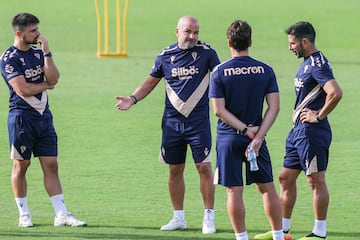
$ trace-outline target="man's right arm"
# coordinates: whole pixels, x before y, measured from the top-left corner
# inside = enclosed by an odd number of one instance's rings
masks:
[[[27,83],[23,75],[20,75],[13,78],[8,81],[10,85],[19,96],[26,97],[30,97],[42,92],[48,89],[53,89],[55,85],[50,85],[46,82],[45,81],[41,83],[36,84],[34,83]]]
[[[135,104],[139,101],[143,99],[152,92],[152,91],[157,85],[161,79],[162,78],[151,77],[153,76],[148,76],[148,77],[131,95],[131,97],[119,96],[114,97],[120,101],[115,105],[118,109],[123,110],[128,110],[131,106]]]

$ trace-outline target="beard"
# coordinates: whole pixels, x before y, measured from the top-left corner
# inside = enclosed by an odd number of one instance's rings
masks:
[[[196,45],[196,41],[192,40],[186,40],[182,43],[181,47],[182,45],[182,49],[188,49],[192,48]]]
[[[34,44],[38,44],[38,37],[34,38],[35,39],[30,39],[25,36],[22,38],[22,39],[24,43],[29,45]]]
[[[298,51],[293,50],[293,51],[297,58],[301,58],[304,57],[305,50],[304,49],[301,44],[300,42],[300,46]]]

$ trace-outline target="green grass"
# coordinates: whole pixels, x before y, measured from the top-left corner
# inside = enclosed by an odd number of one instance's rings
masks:
[[[222,61],[230,57],[224,33],[229,24],[238,18],[247,20],[253,26],[253,46],[250,50],[251,55],[272,65],[276,71],[281,92],[281,110],[277,120],[268,135],[268,142],[272,157],[275,178],[281,167],[286,135],[291,126],[291,114],[294,100],[293,77],[300,62],[287,49],[287,38],[283,31],[287,26],[299,20],[310,20],[318,31],[317,45],[330,60],[336,77],[344,91],[344,98],[330,117],[333,129],[333,140],[327,177],[331,199],[328,217],[328,239],[348,240],[360,238],[358,223],[360,219],[360,196],[358,192],[360,164],[358,160],[360,153],[359,126],[359,85],[358,81],[360,49],[357,44],[360,37],[358,29],[360,3],[356,0],[332,1],[304,1],[282,0],[271,1],[251,0],[200,1],[130,0],[128,20],[128,58],[98,59],[96,55],[96,19],[94,2],[90,0],[76,0],[28,1],[14,0],[1,3],[0,26],[0,49],[5,49],[14,41],[10,25],[11,18],[20,11],[32,12],[40,18],[40,31],[48,38],[55,61],[61,72],[60,82],[56,89],[49,92],[51,105],[59,138],[59,151],[60,173],[67,206],[76,216],[88,222],[89,228],[53,228],[53,209],[42,184],[42,175],[38,161],[34,158],[28,173],[28,195],[35,228],[21,229],[17,227],[18,215],[10,184],[11,163],[9,156],[6,120],[8,100],[8,91],[5,84],[0,84],[0,217],[0,239],[7,239],[183,239],[235,239],[226,212],[226,200],[224,187],[216,186],[216,221],[218,234],[206,236],[201,234],[201,222],[203,207],[199,190],[199,179],[189,154],[186,170],[186,192],[185,207],[189,229],[185,231],[161,232],[158,228],[170,219],[172,212],[167,187],[167,167],[157,162],[157,158],[161,139],[160,124],[163,108],[164,94],[163,83],[159,85],[149,97],[127,112],[121,112],[115,109],[114,95],[129,95],[147,76],[157,53],[169,44],[176,41],[174,30],[178,18],[183,15],[195,15],[200,21],[200,38],[214,46]],[[310,193],[303,176],[299,180],[297,205],[294,212],[292,230],[296,239],[311,231],[313,219]],[[253,185],[245,188],[246,218],[248,231],[251,236],[268,230],[269,225],[264,215],[260,198]],[[216,118],[211,114],[213,132],[215,137]]]

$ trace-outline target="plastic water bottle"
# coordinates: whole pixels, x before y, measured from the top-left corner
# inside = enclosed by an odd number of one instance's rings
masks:
[[[247,157],[248,162],[249,160],[250,166],[250,171],[257,171],[259,168],[258,167],[256,154],[255,150],[252,149],[250,145],[248,145],[247,150],[248,150]]]

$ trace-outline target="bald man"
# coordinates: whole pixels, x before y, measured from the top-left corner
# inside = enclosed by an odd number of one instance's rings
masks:
[[[213,176],[211,162],[211,135],[209,115],[209,103],[208,92],[210,73],[214,67],[220,63],[216,51],[207,44],[198,40],[199,32],[199,23],[194,17],[184,16],[179,19],[176,29],[177,42],[165,48],[156,58],[150,73],[146,80],[129,96],[117,96],[116,99],[120,101],[115,105],[118,109],[126,111],[148,95],[158,84],[163,77],[164,79],[166,93],[164,114],[162,120],[162,142],[160,151],[159,160],[169,166],[168,186],[173,208],[173,218],[159,229],[165,231],[182,230],[187,228],[184,207],[185,183],[183,173],[184,173],[187,148],[190,147],[195,165],[200,177],[200,188],[204,204],[204,215],[202,225],[202,234],[210,234],[216,232],[214,221],[214,193]]]

